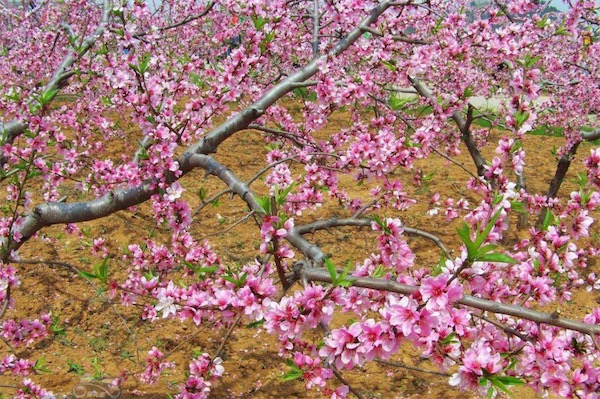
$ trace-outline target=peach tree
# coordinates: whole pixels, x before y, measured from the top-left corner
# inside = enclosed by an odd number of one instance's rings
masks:
[[[52,339],[53,319],[47,314],[18,318],[14,298],[22,278],[22,250],[48,226],[64,225],[67,232],[76,233],[78,223],[100,219],[145,203],[151,207],[154,224],[170,231],[160,239],[144,233],[122,253],[109,253],[104,237],[94,237],[92,251],[101,259],[93,269],[80,264],[78,273],[124,305],[137,304],[145,321],[174,317],[195,326],[209,324],[232,331],[243,316],[277,338],[286,379],[302,379],[308,388],[333,398],[362,395],[340,373],[374,361],[389,361],[407,341],[434,365],[453,374],[448,383],[490,397],[521,384],[568,398],[597,398],[600,387],[600,307],[579,321],[539,309],[554,302],[569,301],[574,290],[600,289],[600,281],[588,265],[599,253],[590,233],[600,205],[600,149],[592,145],[600,136],[596,114],[600,109],[600,55],[598,6],[593,0],[571,0],[563,13],[538,0],[450,1],[439,0],[143,1],[110,0],[0,1],[0,6],[0,180],[3,199],[0,220],[0,336],[8,349]],[[194,223],[206,216],[209,204],[227,194],[241,198],[246,216],[240,221],[257,236],[256,260],[234,269],[221,260],[219,247],[195,234]],[[554,150],[556,168],[547,189],[540,193],[527,187],[525,144],[533,131],[560,134],[564,145]],[[370,256],[343,267],[343,254],[327,254],[310,236],[317,230],[366,226],[375,240]],[[473,195],[470,199],[445,198],[442,193],[408,195],[408,185],[421,185],[429,179],[414,163],[439,156],[467,176],[459,184]],[[212,384],[225,370],[218,353],[198,355],[190,364],[187,379],[181,382],[177,398],[208,398]],[[223,150],[223,142],[236,140],[248,129],[260,132],[269,150],[251,179],[243,180],[233,154]],[[33,360],[9,354],[0,357],[0,374],[20,377],[13,394],[18,398],[53,397],[29,378],[42,367]],[[418,201],[430,202],[429,215],[453,230],[455,245],[445,244],[434,233],[403,222],[403,214]],[[170,366],[159,349],[148,351],[145,370],[134,377],[151,384]],[[426,238],[439,248],[440,257],[417,263],[406,236]],[[187,196],[186,182],[208,174],[222,183],[224,191]],[[572,162],[583,163],[576,191],[558,193]],[[349,127],[326,130],[333,115],[343,110]],[[319,206],[337,205],[336,218],[324,218]],[[353,322],[330,324],[338,313],[352,314]],[[107,268],[110,259],[126,275],[117,279]],[[515,245],[507,245],[507,235],[519,229],[522,233]],[[484,107],[473,98],[496,99],[495,107]],[[463,152],[473,163],[465,167],[454,159]],[[489,140],[491,130],[502,133],[499,142]],[[350,189],[343,183],[348,176],[358,183]],[[307,333],[322,335],[318,344]],[[300,104],[292,113],[288,103]],[[457,231],[449,222],[459,219]]]

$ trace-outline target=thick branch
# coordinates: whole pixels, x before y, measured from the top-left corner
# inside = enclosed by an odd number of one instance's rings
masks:
[[[313,39],[312,46],[313,58],[319,57],[319,39],[320,23],[319,0],[313,0]]]
[[[264,211],[257,201],[246,183],[242,182],[232,171],[209,156],[201,154],[196,154],[190,160],[190,164],[196,167],[200,167],[221,180],[228,186],[233,193],[237,195],[249,206],[250,210],[260,214],[264,214]],[[305,256],[318,262],[324,261],[325,256],[318,246],[311,243],[305,239],[297,232],[293,230],[288,233],[286,239],[290,244],[301,251]]]
[[[194,153],[210,153],[215,152],[219,144],[238,131],[248,128],[249,124],[263,115],[263,112],[285,95],[294,89],[298,83],[306,81],[317,73],[318,69],[318,64],[329,57],[335,57],[342,53],[361,37],[364,28],[376,22],[380,15],[388,9],[393,3],[389,1],[385,1],[372,9],[368,16],[363,19],[356,28],[352,30],[343,38],[338,43],[328,54],[324,54],[314,59],[303,68],[299,70],[271,89],[258,100],[243,111],[230,118],[225,122],[210,133],[201,141],[190,147],[188,151],[190,155]],[[402,4],[406,5],[410,4],[410,1]],[[201,151],[201,147],[209,152]]]
[[[550,184],[546,195],[548,199],[555,198],[558,194],[558,192],[570,167],[572,161],[580,144],[580,142],[573,144],[573,146],[559,160],[555,174]],[[590,131],[581,131],[580,134],[582,139],[588,141],[594,141],[600,139],[600,128]],[[548,211],[548,209],[543,209],[538,218],[536,225],[539,229],[541,227]]]
[[[297,226],[293,229],[299,234],[302,235],[317,232],[315,231],[324,230],[335,227],[350,226],[364,227],[365,226],[371,226],[374,220],[367,218],[350,218],[342,219],[332,218],[334,219],[321,220],[308,224]],[[419,229],[405,226],[402,226],[403,231],[408,234],[422,237],[430,240],[436,244],[445,254],[448,259],[451,255],[450,252],[443,243],[440,238],[435,235]]]
[[[594,141],[600,139],[600,128],[597,128],[597,129],[587,132],[582,131],[581,133],[581,137],[585,140],[590,141]]]
[[[36,206],[31,213],[25,217],[25,220],[19,230],[23,237],[20,242],[11,242],[10,250],[18,249],[21,245],[42,228],[48,226],[56,224],[76,223],[98,219],[109,215],[116,212],[141,203],[147,201],[156,189],[148,184],[144,184],[138,187],[115,190],[99,198],[90,201],[69,203],[48,203]]]
[[[596,335],[600,334],[600,325],[592,325],[569,319],[556,317],[556,314],[537,311],[514,305],[501,303],[466,295],[455,303],[462,305],[497,314],[503,314],[512,316],[542,324],[546,324],[591,335]],[[392,292],[404,295],[411,295],[418,291],[420,287],[401,284],[391,280],[373,279],[375,278],[352,277],[353,286],[367,288],[382,291]],[[294,270],[298,278],[305,278],[311,281],[317,281],[331,283],[331,276],[328,270],[324,269],[307,266],[302,262],[296,262]]]
[[[483,176],[485,172],[485,160],[478,149],[470,130],[470,125],[472,121],[472,109],[470,106],[468,109],[467,119],[465,119],[457,109],[452,114],[452,118],[462,134],[463,140],[476,166],[477,170],[479,176]],[[421,96],[429,100],[433,105],[437,102],[432,92],[419,80],[413,77],[409,77],[410,82]]]
[[[549,200],[556,197],[568,170],[579,146],[580,142],[577,142],[571,147],[568,152],[561,156],[560,160],[559,160],[555,174],[549,186],[548,191],[546,195]],[[548,211],[545,207],[540,214],[537,221],[536,226],[541,227]]]
[[[317,73],[319,60],[338,55],[359,39],[363,28],[375,22],[381,14],[391,6],[392,2],[386,1],[374,8],[366,18],[344,38],[340,40],[328,55],[323,55],[315,59],[279,84],[273,87],[258,100],[241,112],[231,117],[198,142],[192,145],[177,159],[183,176],[196,167],[206,167],[209,171],[214,169],[215,173],[224,173],[224,177],[218,176],[255,211],[261,210],[254,199],[244,187],[244,184],[231,173],[222,172],[227,168],[215,166],[216,161],[209,162],[212,158],[200,154],[214,153],[221,143],[236,132],[247,128],[250,123],[260,117],[265,110],[294,88],[295,84],[306,80]],[[97,219],[146,201],[157,191],[156,182],[147,182],[139,186],[116,190],[96,199],[84,202],[72,203],[50,203],[37,206],[26,218],[19,230],[22,235],[21,241],[17,243],[13,241],[7,253],[18,248],[41,228],[55,224],[74,223]],[[323,260],[324,255],[320,249],[307,241],[296,232],[288,236],[288,241],[310,258]],[[109,0],[105,0],[105,14],[102,21],[110,14]],[[95,40],[103,31],[102,24],[91,37]],[[87,40],[89,48],[93,42]],[[411,4],[408,2],[401,5]],[[0,244],[6,245],[5,241]]]

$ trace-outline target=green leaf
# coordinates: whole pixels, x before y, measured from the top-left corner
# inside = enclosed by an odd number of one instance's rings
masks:
[[[52,323],[50,327],[51,330],[53,334],[62,336],[66,335],[65,328],[60,325],[59,315],[55,316],[53,314],[52,319]]]
[[[85,370],[82,365],[76,363],[69,360],[67,360],[67,364],[69,367],[70,368],[66,371],[69,373],[74,373],[79,375],[83,375],[85,372]]]
[[[572,181],[576,184],[581,188],[587,188],[587,187],[589,183],[587,176],[588,175],[584,172],[580,173],[577,173],[576,175],[576,179],[575,179]]]
[[[555,33],[558,35],[564,36],[568,36],[569,34],[569,33],[565,25],[565,20],[563,19],[561,26],[558,28],[557,29]]]
[[[98,278],[101,282],[106,283],[108,282],[108,262],[110,258],[107,255],[103,260],[97,263],[94,267],[94,271],[96,278]]]
[[[439,18],[436,20],[436,24],[435,26],[432,30],[433,35],[434,34],[438,34],[436,33],[441,29],[444,18]]]
[[[283,373],[282,380],[284,381],[288,381],[301,378],[303,377],[303,371],[295,364],[293,360],[289,359],[286,362],[286,363],[290,369],[289,371],[284,374]]]
[[[380,278],[386,275],[387,272],[386,271],[382,265],[378,265],[376,269],[373,272],[371,277],[376,278]]]
[[[145,54],[140,58],[139,62],[138,71],[141,75],[144,75],[146,71],[147,72],[149,68],[150,54]]]
[[[448,345],[452,343],[458,343],[459,341],[454,338],[456,338],[456,334],[457,333],[453,332],[439,342],[443,345]]]
[[[510,392],[506,386],[496,377],[489,379],[492,384],[492,386],[498,389],[507,394],[511,393]]]
[[[57,89],[51,89],[47,90],[41,94],[38,98],[39,103],[42,105],[46,105],[50,103],[54,98],[59,91],[61,89],[55,88]]]
[[[470,231],[468,226],[464,221],[463,224],[461,228],[457,228],[457,232],[462,241],[465,245],[466,246],[469,257],[470,258],[474,256],[476,249],[473,242],[470,237]]]
[[[245,327],[249,329],[253,328],[257,328],[262,326],[264,324],[265,320],[263,319],[264,320],[260,320],[253,322],[252,322],[246,325]]]
[[[261,31],[262,29],[269,21],[268,19],[257,16],[251,18],[254,25],[256,30]]]
[[[446,254],[443,251],[440,256],[440,259],[438,263],[432,268],[431,275],[435,277],[441,274],[447,260]]]
[[[488,223],[482,232],[478,234],[474,243],[475,247],[475,249],[479,249],[480,248],[482,244],[488,236],[501,214],[502,210],[500,208]]]
[[[492,123],[487,119],[483,118],[476,118],[473,120],[473,124],[483,128],[488,128],[492,127]]]
[[[284,204],[288,195],[295,185],[295,183],[291,183],[288,187],[280,191],[276,186],[275,192],[275,196],[277,205],[280,206]]]
[[[98,278],[95,274],[87,272],[87,271],[80,270],[78,274],[86,279],[96,279]]]
[[[518,213],[527,213],[523,202],[514,200],[510,202],[512,210]]]
[[[519,263],[517,260],[505,254],[497,253],[489,253],[491,254],[486,254],[475,258],[475,261],[484,262],[493,262],[504,263],[515,264]]]
[[[464,98],[468,98],[473,96],[474,92],[474,91],[470,84],[469,86],[468,86],[464,89],[462,97]]]
[[[218,267],[216,266],[212,266],[210,267],[201,267],[196,269],[196,273],[199,277],[203,276],[207,274],[212,274],[218,270]]]
[[[262,54],[264,54],[269,43],[272,42],[276,35],[276,31],[271,31],[265,35],[265,37],[260,44],[261,55]]]
[[[245,284],[247,277],[247,273],[244,273],[240,278],[236,278],[232,276],[228,275],[222,276],[223,279],[233,284],[237,287],[240,288]]]
[[[545,28],[548,24],[547,14],[542,17],[542,19],[538,20],[535,24],[537,28],[541,29]]]
[[[529,112],[525,112],[518,110],[515,114],[515,118],[517,127],[520,128],[528,119],[530,115]]]
[[[385,234],[391,234],[391,232],[384,221],[376,215],[374,215],[371,217],[374,222],[383,230]]]
[[[389,107],[393,110],[395,111],[403,109],[405,105],[414,101],[415,100],[409,97],[401,97],[394,94],[393,94],[388,101]]]
[[[96,54],[101,55],[105,55],[109,53],[108,47],[107,47],[106,43],[102,43],[102,44],[98,50],[97,49]]]
[[[492,251],[498,247],[498,245],[494,244],[488,244],[478,249],[475,255],[477,257],[483,256],[484,255]]]
[[[223,275],[222,278],[227,281],[232,283],[233,284],[237,285],[237,281],[234,277],[227,275]]]
[[[205,85],[205,82],[201,79],[199,75],[194,73],[190,73],[189,76],[191,82],[198,87],[198,88],[203,89]]]
[[[507,386],[524,385],[525,383],[521,378],[512,376],[499,376],[495,378],[500,381],[505,385]]]
[[[394,63],[383,60],[380,62],[388,69],[393,72],[395,72],[397,69],[396,65],[394,65]]]
[[[37,372],[44,373],[48,373],[51,371],[47,368],[46,363],[44,356],[36,361],[33,367],[33,369]]]
[[[333,284],[336,284],[338,278],[336,269],[333,263],[329,258],[325,258],[324,263],[330,274]]]
[[[542,230],[544,231],[548,230],[549,225],[550,227],[551,222],[554,218],[552,213],[550,209],[546,208],[545,211],[546,213],[543,222],[542,226]]]
[[[529,69],[533,67],[537,61],[542,57],[538,56],[531,56],[530,54],[526,54],[523,60],[518,60],[517,62],[524,67]]]
[[[271,213],[271,204],[270,197],[268,196],[264,196],[260,197],[255,197],[256,202],[258,203],[261,208],[262,209],[258,212],[264,215],[270,215]]]

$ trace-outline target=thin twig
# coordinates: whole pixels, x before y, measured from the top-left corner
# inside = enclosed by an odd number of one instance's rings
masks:
[[[221,357],[222,352],[227,342],[236,326],[238,325],[240,321],[243,316],[243,312],[240,312],[240,313],[236,319],[229,328],[220,345],[215,354],[215,358],[217,357]]]
[[[505,15],[509,20],[511,23],[515,23],[515,19],[514,18],[510,13],[506,5],[497,0],[494,0],[494,2],[500,9]]]
[[[160,27],[155,31],[163,31],[173,29],[189,23],[202,17],[208,14],[208,12],[212,9],[216,2],[212,1],[207,4],[205,9],[200,13],[192,16],[188,16],[182,20],[174,24],[162,27]],[[132,37],[136,38],[140,38],[149,34],[149,30],[144,32],[137,33]]]
[[[207,327],[203,327],[178,344],[178,345],[171,350],[165,355],[163,356],[161,360],[164,360],[184,345],[188,343],[194,338],[206,330]]]
[[[250,124],[247,128],[261,131],[272,134],[276,136],[282,137],[291,141],[295,144],[300,147],[304,147],[305,144],[301,143],[298,139],[296,135],[292,134],[292,133],[274,129],[264,126],[256,124]],[[309,144],[313,145],[312,143],[308,143]]]
[[[512,328],[505,325],[499,322],[489,318],[483,315],[479,315],[472,312],[472,316],[476,317],[493,325],[499,328],[508,334],[513,335],[519,338],[523,341],[528,342],[533,342],[532,338],[521,333]]]
[[[364,396],[354,388],[350,384],[342,375],[336,368],[332,367],[331,368],[336,378],[343,384],[349,387],[350,392],[352,392],[356,397],[360,399],[364,399]]]
[[[463,170],[475,179],[477,180],[480,178],[474,174],[461,164],[455,160],[440,151],[436,148],[432,146],[431,147],[432,151],[439,155],[450,162],[457,166]]]
[[[377,363],[402,368],[413,371],[423,373],[446,377],[450,377],[451,375],[447,373],[432,371],[426,370],[411,366],[398,362],[391,361],[379,359],[378,359],[373,360]]]
[[[253,210],[247,214],[243,217],[238,220],[233,224],[226,229],[222,231],[217,231],[217,232],[206,235],[198,241],[202,241],[210,237],[225,234],[227,233],[240,224],[244,222],[255,214],[255,210]]]

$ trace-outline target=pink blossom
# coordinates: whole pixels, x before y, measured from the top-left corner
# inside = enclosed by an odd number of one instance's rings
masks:
[[[449,274],[443,274],[436,277],[428,277],[423,280],[421,286],[420,291],[422,298],[426,303],[426,308],[432,310],[440,310],[453,303],[462,297],[462,288],[455,279],[448,285],[450,278]]]

